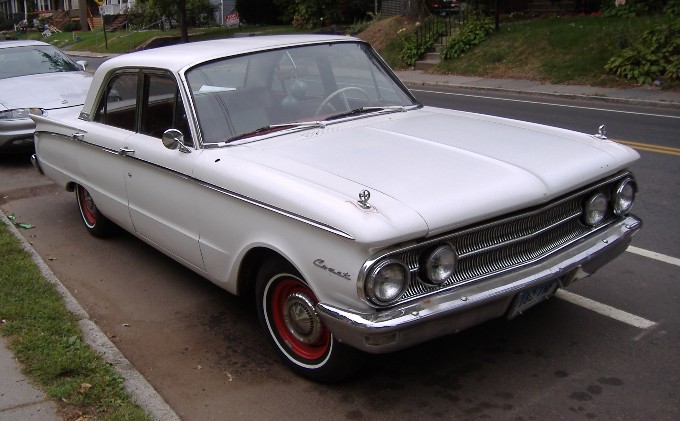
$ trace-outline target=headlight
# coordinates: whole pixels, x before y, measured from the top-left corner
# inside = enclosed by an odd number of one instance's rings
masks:
[[[606,196],[602,193],[598,193],[593,196],[586,202],[584,214],[584,222],[588,225],[592,226],[596,226],[601,223],[605,216],[608,206],[608,200]]]
[[[454,272],[457,262],[457,255],[455,251],[450,245],[446,244],[438,247],[426,255],[424,263],[422,266],[424,273],[426,279],[434,284],[439,285],[445,282]]]
[[[39,115],[43,115],[43,110],[36,108],[19,108],[0,112],[0,120],[3,119],[9,120],[10,119],[28,119],[30,114]]]
[[[365,289],[366,295],[374,302],[378,304],[389,304],[399,299],[407,287],[409,280],[409,270],[402,261],[394,259],[391,259],[381,262],[372,269],[366,280]]]
[[[614,193],[613,202],[613,209],[615,214],[619,216],[627,214],[633,206],[636,188],[633,179],[627,178],[618,184]]]

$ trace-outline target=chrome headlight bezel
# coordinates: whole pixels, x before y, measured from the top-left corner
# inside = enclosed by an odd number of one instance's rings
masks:
[[[612,206],[614,214],[618,216],[623,216],[629,213],[632,208],[635,201],[635,197],[637,190],[637,186],[635,182],[632,178],[625,178],[616,185],[612,198]]]
[[[586,225],[593,227],[600,225],[605,219],[609,205],[609,200],[604,193],[598,192],[585,201],[583,213],[583,220]]]
[[[4,111],[0,111],[0,120],[11,120],[30,119],[30,114],[41,116],[45,113],[41,108],[17,108]]]
[[[409,286],[410,278],[410,273],[409,269],[405,263],[398,259],[386,259],[375,264],[368,274],[365,281],[364,290],[366,297],[372,302],[378,305],[388,305],[398,301]],[[386,275],[386,270],[397,269],[401,274],[401,279],[393,278],[389,281],[394,283],[392,291],[389,295],[385,293],[386,284],[385,279],[379,279],[380,274]]]
[[[437,246],[424,254],[420,267],[421,271],[421,279],[434,285],[441,285],[447,281],[454,273],[457,265],[458,257],[456,250],[452,245],[446,243]],[[449,260],[442,263],[442,259]]]

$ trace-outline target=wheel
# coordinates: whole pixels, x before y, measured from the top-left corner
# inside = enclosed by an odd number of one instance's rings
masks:
[[[287,365],[298,374],[315,381],[331,383],[342,380],[358,370],[365,356],[362,352],[338,342],[316,314],[315,307],[318,301],[314,293],[290,265],[273,260],[265,263],[259,273],[257,280],[257,305],[260,321],[267,334],[271,344]]]
[[[348,91],[353,90],[359,91],[365,95],[368,100],[370,97],[366,91],[361,88],[352,86],[346,86],[348,87],[340,88],[333,92],[324,99],[317,109],[315,114],[318,115],[325,106],[328,105],[332,107],[334,112],[335,110],[329,102],[331,99],[340,94],[342,94],[343,104],[348,112],[351,109],[344,94],[344,92]]]
[[[80,185],[77,185],[75,192],[78,205],[82,219],[89,233],[96,237],[103,238],[109,237],[115,233],[115,225],[98,210],[92,198],[86,188]]]

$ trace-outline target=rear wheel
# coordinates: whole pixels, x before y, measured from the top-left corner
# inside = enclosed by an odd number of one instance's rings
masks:
[[[115,225],[98,210],[93,199],[85,187],[77,184],[75,191],[77,201],[82,219],[89,233],[96,237],[104,238],[109,237],[115,232]]]
[[[350,375],[360,368],[364,354],[337,341],[318,316],[315,309],[318,299],[299,274],[288,265],[277,261],[269,261],[261,268],[257,282],[258,312],[260,320],[274,348],[288,365],[297,373],[312,380],[323,382],[337,382]]]

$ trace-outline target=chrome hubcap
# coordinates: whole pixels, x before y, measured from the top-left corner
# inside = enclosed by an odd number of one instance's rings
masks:
[[[314,302],[305,294],[300,292],[296,292],[287,297],[284,304],[284,318],[286,326],[293,336],[298,340],[307,344],[314,343],[319,340],[322,334],[322,325],[316,314],[314,307]]]

